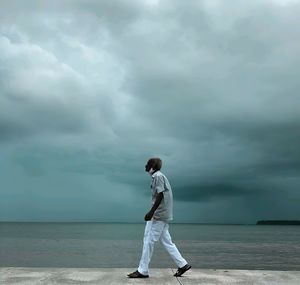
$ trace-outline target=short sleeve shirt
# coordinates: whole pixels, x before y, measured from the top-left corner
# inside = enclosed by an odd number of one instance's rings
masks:
[[[152,194],[152,207],[155,202],[157,195],[162,192],[163,194],[163,198],[159,206],[156,210],[153,217],[157,220],[168,221],[174,220],[173,219],[173,196],[171,186],[166,176],[160,171],[156,171],[152,176],[151,188]]]

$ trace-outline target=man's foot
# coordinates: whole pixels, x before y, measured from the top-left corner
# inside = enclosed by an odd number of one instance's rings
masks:
[[[141,274],[137,269],[136,271],[127,275],[129,278],[149,278],[149,275],[145,275]]]
[[[191,265],[187,264],[186,265],[182,267],[177,269],[177,272],[173,275],[176,277],[178,277],[185,273],[187,271],[191,268]]]

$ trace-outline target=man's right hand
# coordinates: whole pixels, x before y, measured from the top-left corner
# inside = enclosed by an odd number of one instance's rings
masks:
[[[150,221],[152,219],[154,212],[153,214],[150,210],[145,216],[145,218],[144,216],[145,221]]]

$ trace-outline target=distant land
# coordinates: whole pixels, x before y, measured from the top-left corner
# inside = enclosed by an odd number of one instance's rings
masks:
[[[300,225],[300,220],[259,220],[261,221],[257,221],[256,225]]]

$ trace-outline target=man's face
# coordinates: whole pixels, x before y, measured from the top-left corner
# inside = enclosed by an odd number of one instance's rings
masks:
[[[149,162],[149,160],[145,166],[145,171],[148,172],[150,171],[148,170],[150,170],[152,166]]]

